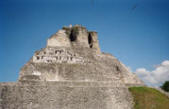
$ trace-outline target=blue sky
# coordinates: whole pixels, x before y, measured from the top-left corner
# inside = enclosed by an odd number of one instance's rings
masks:
[[[115,56],[126,65],[130,67],[134,71],[139,68],[144,68],[148,70],[154,70],[154,65],[158,65],[164,61],[169,59],[169,0],[14,0],[0,0],[0,82],[5,81],[16,81],[18,77],[20,68],[31,58],[35,51],[45,47],[47,38],[65,25],[73,24],[81,24],[86,27],[90,30],[94,30],[98,32],[101,49],[104,52],[109,52]]]

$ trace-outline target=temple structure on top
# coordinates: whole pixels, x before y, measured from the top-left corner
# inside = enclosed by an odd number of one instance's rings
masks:
[[[64,27],[50,37],[47,41],[47,47],[45,48],[41,51],[37,51],[33,57],[33,62],[38,63],[69,63],[73,64],[77,63],[80,64],[84,64],[88,62],[88,60],[83,58],[83,57],[78,55],[76,52],[78,49],[83,50],[87,49],[94,53],[95,54],[101,54],[101,53],[98,40],[97,32],[89,31],[84,27],[80,25],[74,25],[76,26],[72,26]],[[75,51],[74,53],[72,50],[73,48]]]
[[[80,25],[76,25],[74,26],[64,27],[55,34],[50,37],[47,41],[47,47],[85,47],[90,48],[94,50],[98,53],[102,52],[100,50],[98,39],[97,32],[89,31],[84,27]]]

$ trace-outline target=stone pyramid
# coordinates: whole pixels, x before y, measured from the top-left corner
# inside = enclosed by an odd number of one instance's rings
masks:
[[[0,109],[131,109],[133,105],[132,97],[128,90],[128,86],[137,86],[144,85],[142,81],[139,80],[137,76],[128,71],[124,64],[123,64],[110,54],[101,52],[98,39],[97,32],[89,31],[84,27],[80,25],[70,26],[68,27],[64,27],[56,33],[51,36],[47,41],[47,47],[35,52],[33,56],[21,69],[18,81],[11,83],[0,83]]]

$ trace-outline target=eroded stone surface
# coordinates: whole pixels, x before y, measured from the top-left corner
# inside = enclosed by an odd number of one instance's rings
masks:
[[[55,34],[50,37],[47,41],[47,46],[40,50],[35,52],[32,58],[21,68],[19,77],[18,82],[14,83],[0,83],[0,109],[132,109],[132,98],[127,88],[128,85],[143,85],[142,81],[137,78],[137,76],[128,71],[126,67],[113,56],[110,54],[101,52],[97,35],[97,32],[92,32],[87,30],[86,28],[79,25],[64,27]]]
[[[81,64],[85,63],[85,59],[77,54],[71,51],[72,50],[67,50],[63,48],[58,48],[54,47],[52,48],[45,48],[44,50],[36,52],[34,56],[33,57],[33,62],[36,63],[64,63],[77,64]]]
[[[44,82],[38,83],[34,83],[28,82],[30,83],[24,83],[20,84],[18,83],[10,85],[8,84],[1,84],[0,92],[2,101],[0,103],[1,109],[131,109],[132,107],[132,101],[131,96],[126,87],[120,87],[106,86],[106,84],[102,85],[104,86],[99,86],[95,84],[93,86],[91,82],[88,86],[85,82],[80,85],[76,85],[79,83],[71,83],[73,85],[68,86],[70,83],[66,85],[63,82],[62,84],[49,82],[43,83]]]

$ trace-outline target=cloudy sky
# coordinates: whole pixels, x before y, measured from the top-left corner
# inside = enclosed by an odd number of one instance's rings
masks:
[[[162,84],[165,80],[169,80],[169,9],[169,0],[0,0],[0,82],[9,81],[16,81],[18,77],[20,68],[29,60],[35,51],[45,47],[47,38],[54,33],[64,25],[75,24],[81,24],[85,26],[90,30],[94,30],[98,32],[101,49],[102,51],[111,53],[127,66],[141,78],[147,84],[153,86],[158,86]]]
[[[166,60],[161,63],[161,64],[154,66],[154,69],[152,70],[148,70],[145,68],[137,68],[135,72],[134,73],[138,75],[147,85],[157,87],[162,85],[165,81],[169,81],[169,60]]]

